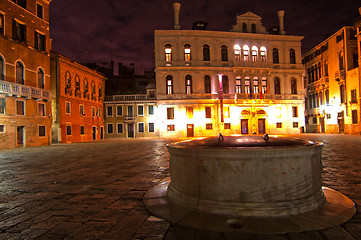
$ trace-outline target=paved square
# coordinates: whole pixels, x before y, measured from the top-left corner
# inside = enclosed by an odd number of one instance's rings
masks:
[[[145,193],[152,187],[158,184],[169,175],[168,162],[169,155],[165,145],[173,140],[153,140],[125,139],[123,140],[106,140],[102,142],[67,144],[61,144],[43,147],[21,148],[0,151],[0,239],[142,239],[146,240],[177,239],[185,240],[190,239],[252,239],[256,240],[267,239],[303,240],[312,239],[361,239],[361,215],[358,213],[344,225],[318,231],[277,235],[256,235],[209,232],[177,226],[151,215],[144,205],[142,199]],[[361,205],[361,136],[302,134],[295,137],[324,142],[323,157],[324,170],[323,175],[324,186],[330,187],[350,197],[357,205]]]

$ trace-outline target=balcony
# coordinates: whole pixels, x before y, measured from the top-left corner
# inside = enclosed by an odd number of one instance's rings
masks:
[[[0,80],[0,94],[14,95],[17,96],[25,97],[29,98],[42,99],[50,101],[51,97],[50,91],[42,89],[24,85],[14,83]]]
[[[139,94],[137,95],[116,95],[109,97],[106,98],[107,101],[137,101],[146,100],[148,99],[146,94]]]
[[[339,70],[335,72],[335,79],[336,81],[345,80],[345,70]]]
[[[135,116],[133,115],[125,115],[124,118],[125,122],[135,122]]]

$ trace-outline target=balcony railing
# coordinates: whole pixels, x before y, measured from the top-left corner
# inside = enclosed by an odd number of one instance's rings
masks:
[[[139,94],[137,95],[115,95],[110,97],[106,97],[106,101],[133,101],[146,100],[148,99],[146,94]]]
[[[0,93],[11,95],[14,95],[24,97],[39,99],[50,100],[51,96],[50,91],[25,85],[18,84],[10,82],[0,80]]]
[[[238,93],[234,94],[223,94],[223,99],[233,99],[237,100],[256,99],[282,100],[303,100],[304,98],[302,94],[267,94],[251,93],[253,94],[247,93]],[[219,99],[219,94],[158,94],[158,99],[161,100],[176,100],[197,99]]]

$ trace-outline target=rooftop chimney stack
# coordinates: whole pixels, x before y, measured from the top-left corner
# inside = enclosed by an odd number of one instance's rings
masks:
[[[174,17],[174,29],[176,30],[180,30],[179,19],[179,15],[181,4],[179,3],[173,3]]]
[[[281,35],[285,35],[284,26],[284,17],[285,11],[283,10],[279,10],[281,11],[278,11],[279,24],[280,28],[280,33]]]

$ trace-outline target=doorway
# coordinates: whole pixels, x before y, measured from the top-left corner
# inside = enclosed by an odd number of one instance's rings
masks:
[[[25,144],[25,127],[23,126],[17,126],[16,133],[16,147],[23,147]]]
[[[343,133],[344,131],[344,118],[338,118],[338,123],[339,133]]]
[[[92,127],[92,136],[93,140],[96,140],[96,127]]]
[[[248,123],[248,119],[241,119],[241,134],[249,134]]]
[[[265,128],[265,119],[258,119],[258,134],[264,134],[266,133]]]
[[[325,124],[324,117],[320,117],[322,118],[319,118],[320,122],[320,131],[321,133],[325,133]]]
[[[129,123],[128,126],[128,138],[134,138],[134,124],[133,123]]]
[[[104,129],[101,125],[100,130],[100,139],[104,139]]]
[[[187,137],[194,137],[194,124],[187,124]]]

